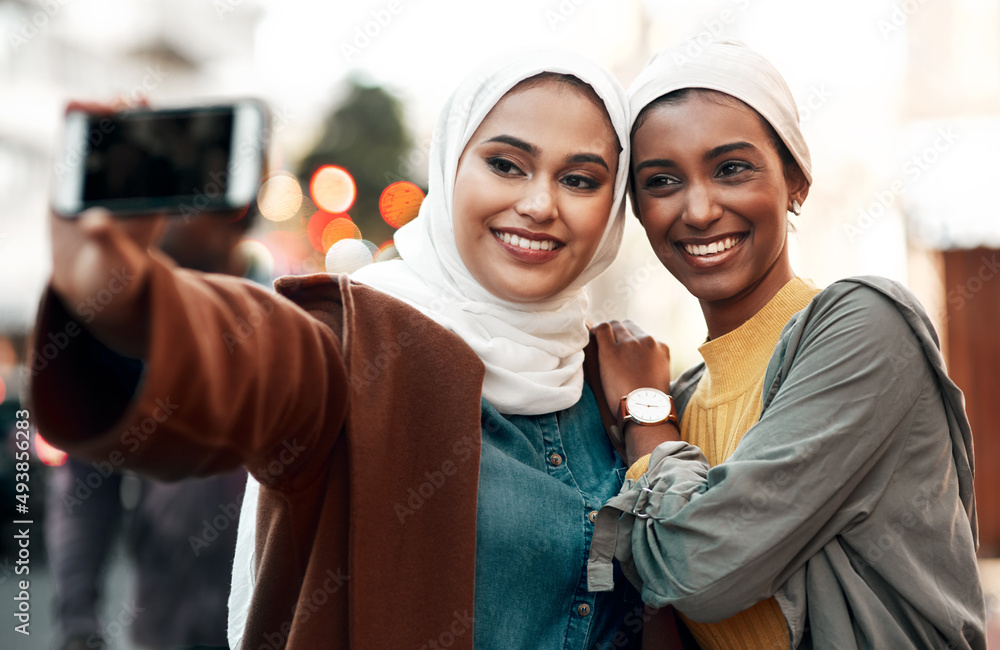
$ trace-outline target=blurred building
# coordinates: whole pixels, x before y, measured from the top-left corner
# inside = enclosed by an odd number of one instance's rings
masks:
[[[214,3],[197,0],[86,0],[39,2],[24,0],[0,1],[0,101],[5,109],[0,112],[0,258],[5,264],[0,279],[0,333],[24,331],[32,320],[49,267],[46,224],[53,155],[60,139],[63,109],[68,99],[107,101],[118,96],[130,102],[149,95],[159,104],[238,93],[252,77],[255,27],[260,15],[256,0],[220,0]]]
[[[953,0],[918,5],[920,10],[897,18],[907,26],[910,46],[902,117],[907,138],[903,148],[910,182],[901,202],[908,228],[912,275],[919,285],[931,288],[921,298],[934,307],[931,311],[943,340],[950,374],[964,392],[974,436],[976,460],[976,490],[982,557],[1000,556],[1000,478],[994,469],[1000,465],[1000,352],[1000,215],[992,199],[997,186],[994,156],[1000,148],[1000,3],[996,0]]]

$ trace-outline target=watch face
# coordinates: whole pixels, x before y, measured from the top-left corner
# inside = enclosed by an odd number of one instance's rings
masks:
[[[652,389],[637,389],[629,394],[627,401],[629,415],[638,422],[647,423],[656,423],[666,421],[671,411],[670,403],[666,394],[658,390]]]

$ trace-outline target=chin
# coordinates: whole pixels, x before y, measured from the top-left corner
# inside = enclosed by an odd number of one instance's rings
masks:
[[[546,293],[525,293],[522,291],[510,291],[498,296],[509,302],[529,304],[543,301],[552,296]]]
[[[719,278],[696,278],[681,282],[690,294],[702,302],[714,302],[724,300],[731,298],[737,294],[738,290],[733,288],[733,283],[723,281]]]
[[[515,283],[505,286],[490,288],[491,293],[504,300],[517,303],[533,303],[543,301],[552,297],[556,293],[546,288],[537,288],[537,285],[533,285],[528,279],[523,282]]]

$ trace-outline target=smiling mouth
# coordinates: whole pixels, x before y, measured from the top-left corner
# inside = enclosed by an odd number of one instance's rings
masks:
[[[745,235],[729,236],[708,244],[693,244],[680,242],[677,244],[690,255],[697,257],[712,255],[720,253],[730,249],[741,242],[745,239]]]
[[[507,232],[501,232],[496,230],[492,230],[493,235],[499,240],[508,245],[518,247],[525,250],[538,250],[549,251],[564,245],[557,241],[548,239],[532,239]]]

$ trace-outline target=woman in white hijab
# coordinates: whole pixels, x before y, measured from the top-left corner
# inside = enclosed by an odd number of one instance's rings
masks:
[[[619,489],[624,468],[607,439],[593,391],[583,378],[584,347],[588,344],[586,283],[606,269],[616,256],[622,236],[628,153],[624,90],[606,71],[579,57],[562,51],[526,50],[494,58],[472,74],[458,87],[441,113],[430,149],[429,190],[418,217],[394,236],[401,258],[361,269],[351,278],[397,297],[461,337],[486,366],[482,390],[482,438],[477,516],[475,645],[482,648],[517,647],[629,647],[641,625],[636,594],[629,586],[613,594],[588,593],[584,577],[591,527],[598,508]],[[230,644],[239,647],[251,598],[258,482],[250,480],[243,507],[230,602]]]
[[[654,57],[630,88],[633,208],[661,262],[701,303],[709,338],[699,349],[704,360],[668,386],[662,384],[663,349],[635,343],[635,327],[619,323],[598,327],[602,376],[610,403],[639,385],[670,392],[679,417],[654,419],[656,426],[627,425],[624,436],[631,466],[625,488],[601,511],[592,548],[591,587],[601,589],[611,586],[610,557],[617,557],[649,606],[675,608],[702,648],[985,648],[985,616],[975,552],[977,547],[971,434],[960,391],[947,376],[931,323],[916,299],[900,284],[878,277],[842,279],[822,291],[793,273],[788,254],[789,213],[799,214],[812,182],[811,163],[792,96],[775,67],[741,43],[718,42],[670,47]]]

